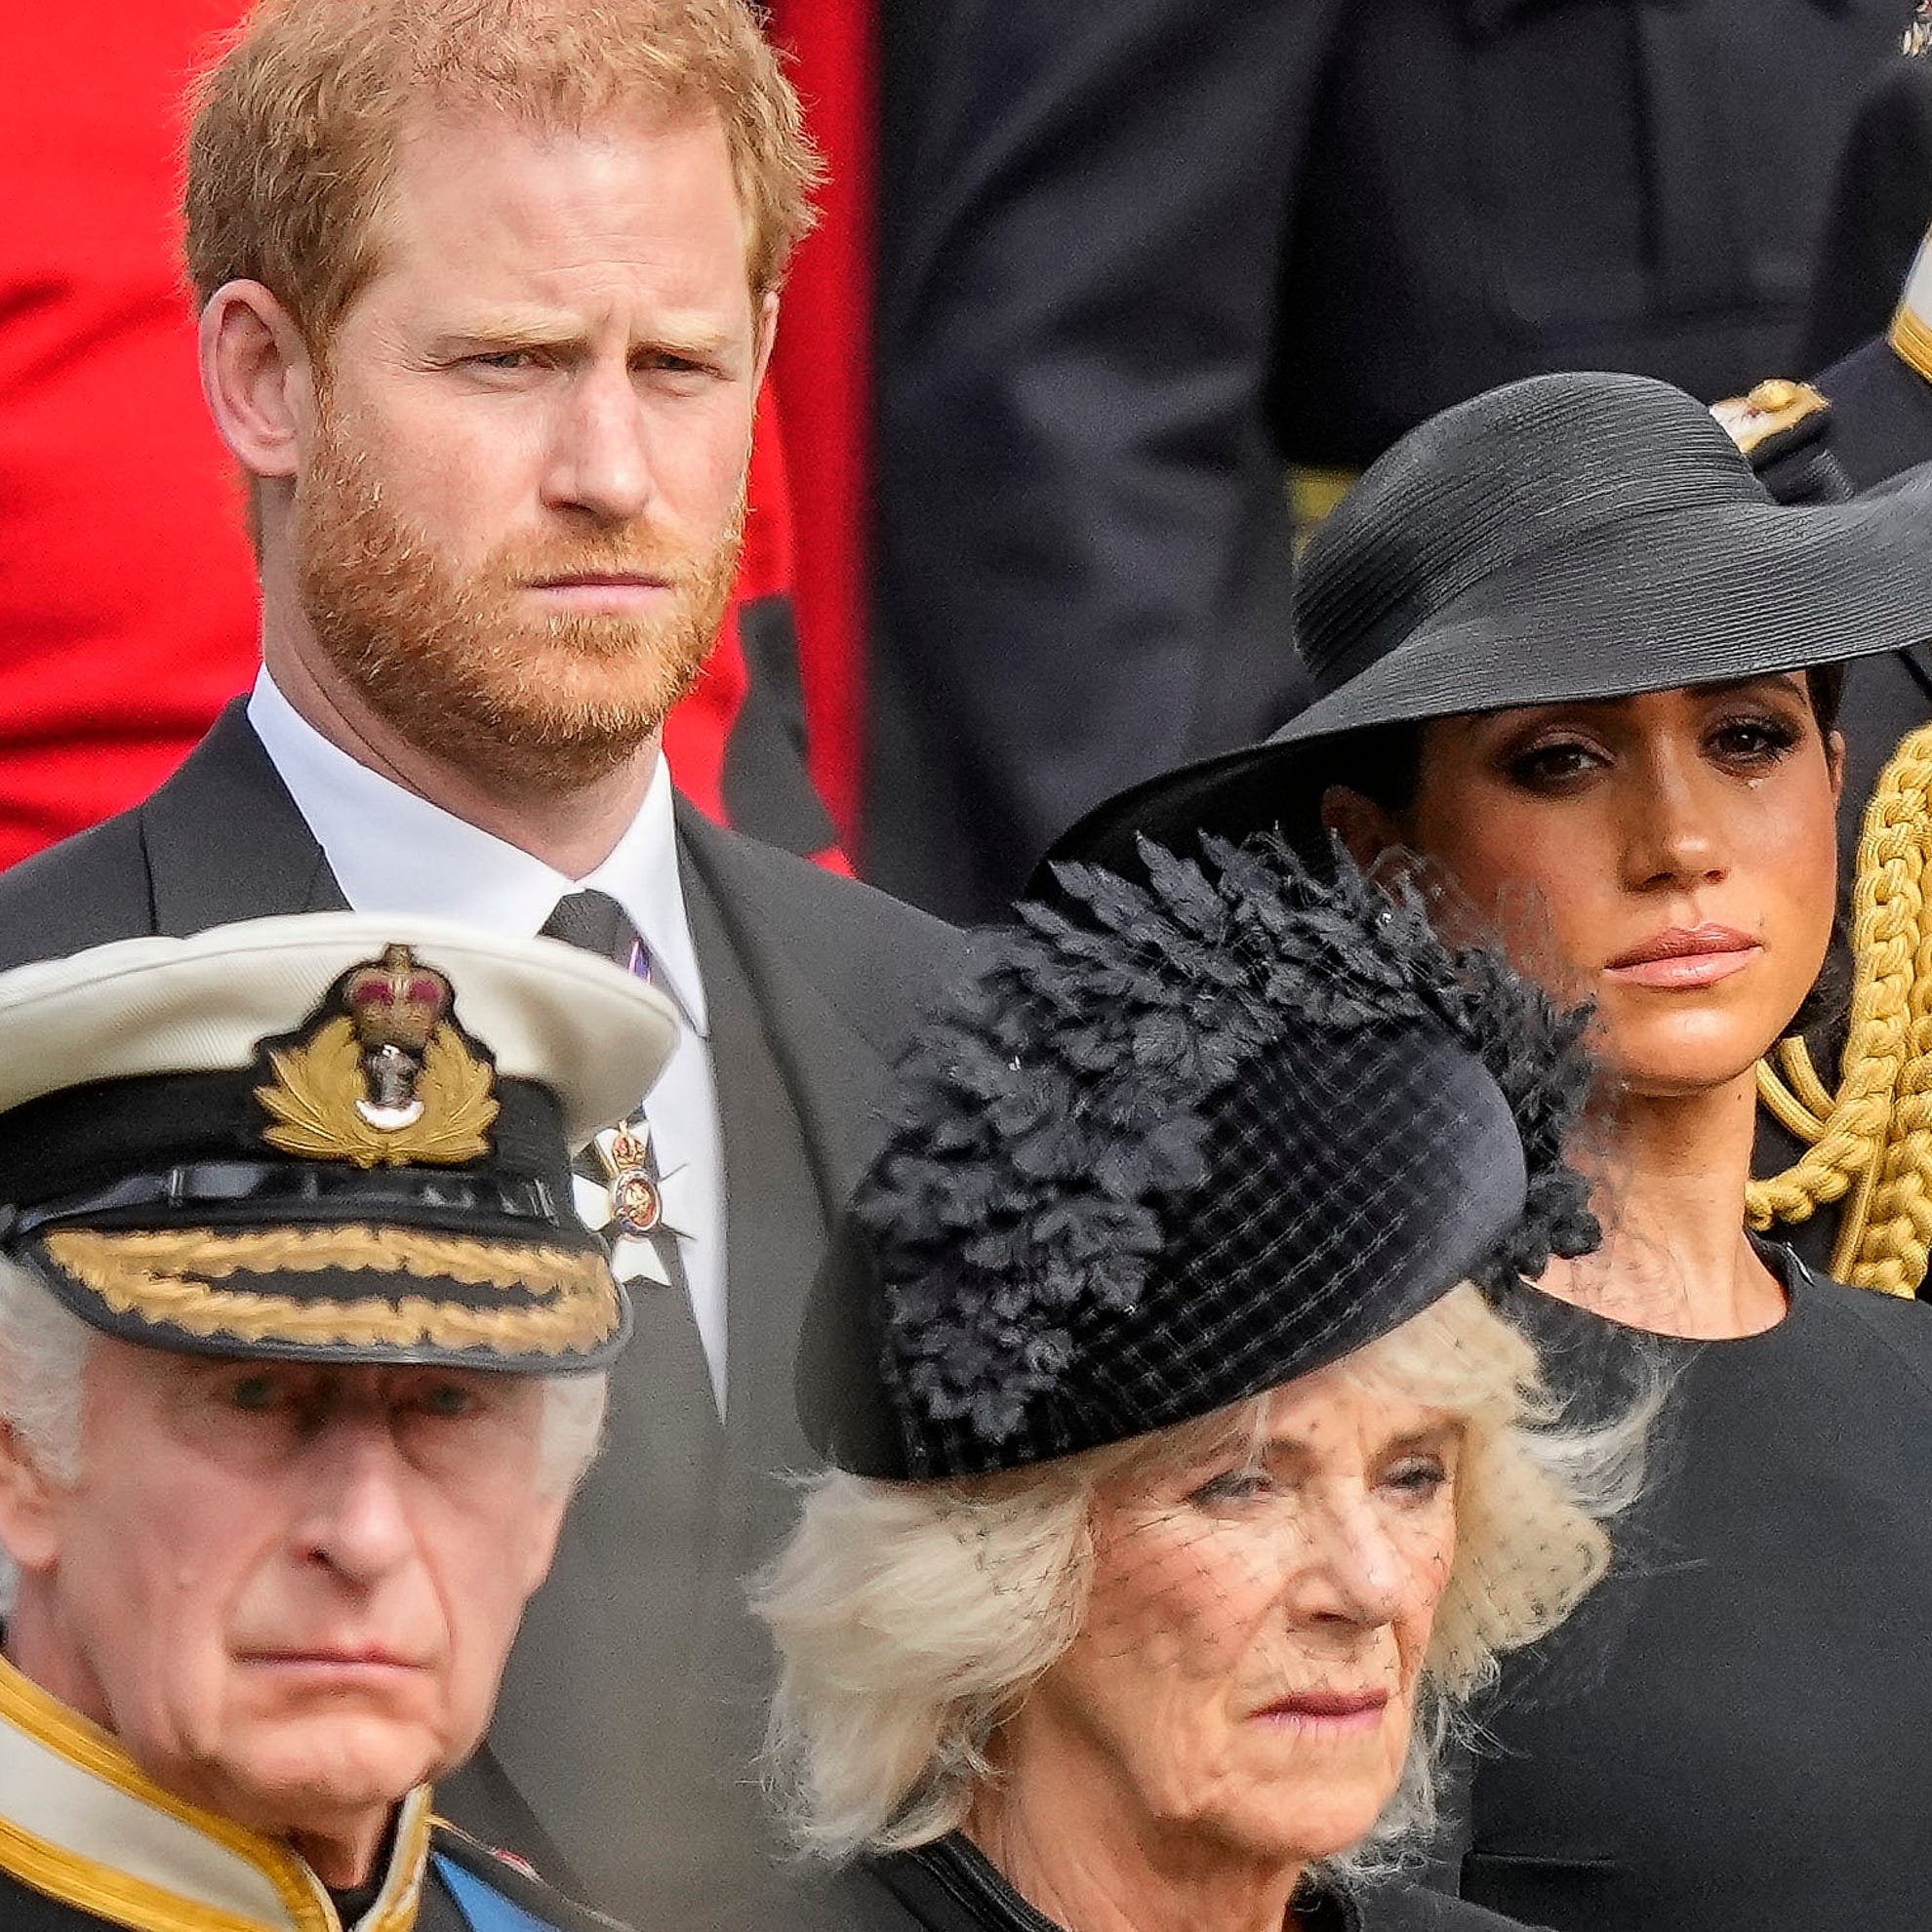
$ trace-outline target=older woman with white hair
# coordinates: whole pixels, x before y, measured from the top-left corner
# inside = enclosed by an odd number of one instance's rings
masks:
[[[1352,872],[1319,884],[1283,850],[1215,850],[1205,870],[1149,850],[1149,888],[1073,870],[1066,910],[1031,909],[924,1034],[902,1069],[891,1139],[857,1194],[819,1284],[800,1353],[802,1419],[831,1462],[758,1596],[784,1660],[772,1734],[775,1779],[801,1848],[830,1864],[822,1894],[832,1921],[868,1932],[1254,1932],[1481,1928],[1507,1921],[1389,1878],[1432,1823],[1432,1764],[1497,1656],[1550,1630],[1606,1568],[1603,1517],[1629,1490],[1642,1442],[1642,1411],[1592,1432],[1566,1430],[1526,1342],[1495,1304],[1597,1234],[1560,1143],[1588,1086],[1577,1015],[1560,1015],[1486,951],[1451,951],[1415,906],[1393,904]]]

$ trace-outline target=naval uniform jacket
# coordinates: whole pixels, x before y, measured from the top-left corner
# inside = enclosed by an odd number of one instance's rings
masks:
[[[1932,244],[1920,250],[1911,280],[1894,284],[1891,326],[1809,379],[1827,405],[1804,416],[1790,435],[1750,448],[1749,458],[1764,485],[1781,503],[1810,503],[1876,491],[1932,463]],[[1932,721],[1932,640],[1848,663],[1837,725],[1845,742],[1845,774],[1838,814],[1841,928],[1829,955],[1823,1015],[1805,1030],[1814,1064],[1829,1088],[1838,1084],[1853,967],[1846,941],[1864,822],[1877,781],[1906,736]],[[1774,1231],[1821,1273],[1831,1272],[1844,1203],[1826,1205],[1802,1224],[1777,1224]],[[1753,1170],[1762,1177],[1784,1172],[1799,1159],[1805,1148],[1766,1108],[1760,1108]],[[1932,141],[1932,56],[1901,62],[1924,100]],[[1932,205],[1932,175],[1927,176],[1924,195]]]
[[[586,1912],[432,1815],[432,1792],[422,1787],[401,1802],[383,1869],[352,1897],[328,1892],[313,1870],[288,1846],[180,1799],[146,1778],[112,1738],[0,1661],[0,1924],[9,1932],[92,1932],[107,1926],[127,1932],[624,1932],[614,1921]]]
[[[745,1932],[777,1869],[752,1769],[771,1674],[768,1647],[744,1606],[741,1579],[775,1548],[795,1507],[781,1473],[815,1465],[794,1418],[792,1359],[799,1312],[836,1207],[873,1150],[883,1076],[925,993],[952,968],[960,943],[953,930],[863,885],[714,825],[680,799],[676,823],[681,873],[709,1013],[725,1168],[729,1389],[720,1427],[694,1323],[668,1300],[637,1295],[638,1333],[614,1373],[607,1449],[570,1509],[553,1576],[528,1609],[484,1757],[442,1788],[439,1801],[480,1836],[522,1854],[593,1904],[643,1925]],[[0,875],[0,969],[141,933],[186,935],[228,920],[342,907],[331,868],[236,703],[176,776],[141,805]]]

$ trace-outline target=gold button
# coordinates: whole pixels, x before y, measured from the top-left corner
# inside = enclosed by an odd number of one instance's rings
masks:
[[[1788,408],[1800,399],[1800,384],[1781,378],[1760,382],[1749,393],[1748,400],[1752,408],[1766,412],[1777,412]]]

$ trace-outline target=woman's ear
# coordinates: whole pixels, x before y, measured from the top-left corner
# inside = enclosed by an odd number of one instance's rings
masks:
[[[1320,813],[1323,828],[1338,836],[1357,865],[1366,872],[1384,853],[1406,844],[1394,820],[1385,807],[1348,786],[1332,785],[1323,792]]]
[[[1826,746],[1829,772],[1834,804],[1841,803],[1845,770],[1845,740],[1842,732],[1834,729],[1826,736]]]

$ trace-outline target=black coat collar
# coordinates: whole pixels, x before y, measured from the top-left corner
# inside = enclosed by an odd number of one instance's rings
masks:
[[[870,1857],[861,1861],[857,1875],[863,1883],[867,1875],[892,1895],[925,1932],[1062,1932],[1060,1927],[1026,1901],[964,1835],[956,1831],[906,1853]],[[1310,1932],[1364,1932],[1362,1914],[1352,1897],[1312,1881],[1299,1890],[1295,1902],[1297,1919]]]
[[[247,718],[245,698],[230,703],[184,765],[141,807],[141,826],[153,894],[154,931],[183,938],[214,925],[277,914],[348,908],[321,850]]]
[[[732,946],[765,1017],[767,1036],[798,1109],[819,1190],[828,1215],[836,1211],[874,1150],[877,1099],[885,1077],[887,1045],[872,1037],[850,1009],[851,1002],[824,970],[828,940],[835,947],[842,938],[817,892],[825,878],[806,863],[716,826],[680,795],[676,809],[681,861],[709,889]]]

